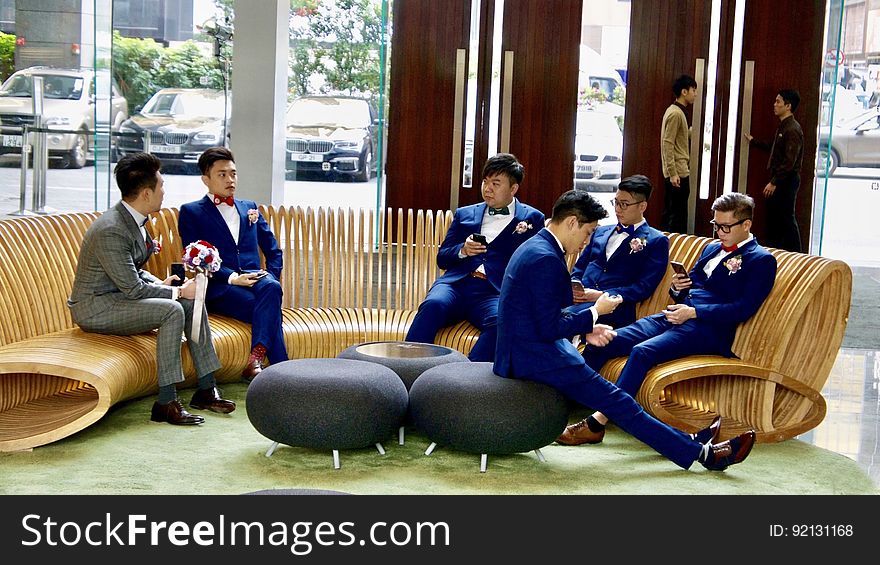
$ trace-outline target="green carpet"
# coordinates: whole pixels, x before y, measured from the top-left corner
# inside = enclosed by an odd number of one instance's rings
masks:
[[[323,489],[362,494],[878,494],[867,475],[849,458],[796,440],[756,446],[747,461],[722,473],[704,471],[698,464],[685,472],[623,432],[612,428],[602,445],[569,447],[552,444],[542,449],[548,463],[540,463],[533,453],[489,457],[488,473],[479,473],[479,456],[438,447],[430,457],[422,454],[430,441],[417,432],[409,432],[405,447],[392,440],[385,443],[386,455],[381,457],[375,449],[341,451],[341,469],[333,470],[331,452],[280,446],[270,459],[263,455],[271,443],[251,427],[244,407],[245,384],[226,385],[224,395],[240,403],[237,411],[227,416],[206,413],[207,423],[196,428],[176,427],[148,422],[152,397],[119,405],[97,424],[64,440],[26,452],[0,454],[0,494],[238,494],[267,489]],[[193,391],[183,391],[186,401]]]

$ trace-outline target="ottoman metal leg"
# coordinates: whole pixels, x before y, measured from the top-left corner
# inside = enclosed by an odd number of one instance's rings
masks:
[[[334,449],[335,450],[332,450],[333,457],[334,469],[338,469],[340,468],[340,464],[339,451]]]
[[[278,446],[280,442],[273,442],[272,444],[265,454],[266,457],[271,457],[275,450]]]
[[[480,471],[481,473],[485,473],[487,469],[487,454],[483,453],[482,455],[481,453],[480,467]]]
[[[428,456],[431,454],[437,445],[436,442],[432,442],[428,447],[425,452],[425,455]]]
[[[399,445],[404,445],[404,441],[405,427],[400,425],[399,430]]]
[[[546,464],[546,460],[544,456],[539,448],[536,448],[534,451],[539,461]]]
[[[385,455],[385,451],[381,443],[376,443],[375,446],[377,449],[380,455]]]

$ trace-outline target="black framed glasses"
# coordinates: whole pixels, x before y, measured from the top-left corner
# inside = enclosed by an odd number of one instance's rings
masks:
[[[623,202],[618,199],[614,198],[611,202],[613,206],[617,207],[619,206],[622,210],[626,210],[630,206],[636,205],[640,203],[645,202],[645,200],[638,201],[632,202]]]
[[[720,231],[721,233],[728,234],[730,233],[732,228],[745,222],[749,220],[749,218],[745,218],[731,224],[724,224],[716,223],[715,220],[709,220],[713,227],[713,231]]]

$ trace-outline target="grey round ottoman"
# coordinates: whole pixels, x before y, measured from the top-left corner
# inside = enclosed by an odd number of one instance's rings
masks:
[[[333,450],[334,468],[340,467],[338,450],[360,448],[375,445],[381,454],[385,454],[381,442],[393,435],[406,413],[408,400],[406,388],[393,370],[378,364],[353,360],[332,358],[291,360],[269,366],[248,386],[246,398],[247,415],[255,429],[274,442],[265,455],[270,456],[279,443],[294,446]]]
[[[410,390],[410,410],[417,427],[427,434],[432,443],[426,452],[428,456],[437,444],[446,445],[465,451],[481,454],[480,472],[486,472],[487,454],[507,454],[534,450],[540,461],[544,460],[539,448],[552,443],[564,429],[567,423],[568,405],[566,398],[552,387],[531,381],[503,378],[492,373],[492,363],[467,362],[441,365],[428,370],[417,379]]]
[[[381,364],[393,370],[400,378],[408,391],[416,379],[427,370],[438,365],[456,362],[468,362],[467,356],[454,349],[439,345],[401,341],[376,341],[357,344],[349,347],[341,352],[337,357],[366,361]],[[398,441],[400,445],[404,445],[405,425],[400,425]],[[405,419],[405,424],[412,424],[412,418],[408,415]]]

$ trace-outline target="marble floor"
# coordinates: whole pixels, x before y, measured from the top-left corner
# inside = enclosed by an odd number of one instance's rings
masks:
[[[798,439],[841,454],[856,461],[872,479],[875,485],[880,486],[880,393],[880,351],[875,350],[842,348],[822,393],[827,403],[827,415],[819,426],[802,435]]]

